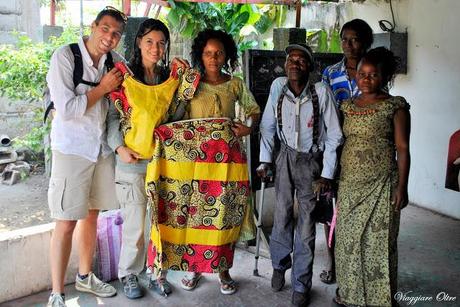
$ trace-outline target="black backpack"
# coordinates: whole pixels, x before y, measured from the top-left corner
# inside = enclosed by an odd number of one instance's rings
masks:
[[[73,43],[68,45],[70,47],[74,57],[73,83],[75,88],[81,83],[94,87],[100,84],[98,83],[91,82],[83,79],[83,68],[82,55],[79,47],[77,43]],[[45,86],[43,98],[45,108],[44,119],[45,123],[49,113],[54,109],[54,104],[51,100],[50,94],[48,86]],[[106,59],[104,64],[108,72],[110,70],[114,67],[113,58],[111,52],[109,52]]]

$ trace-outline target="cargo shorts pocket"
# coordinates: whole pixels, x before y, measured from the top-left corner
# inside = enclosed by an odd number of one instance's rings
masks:
[[[48,192],[48,201],[49,207],[51,212],[61,212],[64,210],[63,203],[64,194],[66,183],[66,178],[51,178],[50,180]]]
[[[115,184],[117,198],[122,208],[126,207],[127,203],[135,201],[133,189],[133,185],[131,183],[123,181],[116,181]]]

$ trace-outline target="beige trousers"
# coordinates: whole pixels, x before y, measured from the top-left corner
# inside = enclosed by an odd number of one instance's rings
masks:
[[[116,194],[121,206],[121,211],[123,219],[122,234],[122,244],[118,269],[118,277],[121,279],[130,274],[138,275],[144,269],[146,257],[144,229],[145,231],[145,222],[147,199],[145,191],[145,173],[140,174],[124,172],[117,168],[116,169],[115,181],[116,185]]]

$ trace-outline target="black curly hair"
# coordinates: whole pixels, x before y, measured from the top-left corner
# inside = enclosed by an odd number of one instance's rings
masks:
[[[368,23],[361,19],[353,19],[353,20],[346,22],[342,27],[340,32],[340,36],[342,39],[342,35],[345,30],[351,30],[355,31],[357,36],[363,45],[364,51],[368,50],[371,46],[373,42],[373,33],[372,29],[369,25]]]
[[[223,44],[225,51],[226,58],[225,59],[224,70],[230,73],[234,72],[238,65],[238,52],[236,44],[231,35],[221,30],[207,29],[198,33],[193,42],[192,47],[191,56],[192,66],[200,70],[203,75],[205,70],[202,58],[203,51],[209,39],[215,39],[219,41]]]
[[[170,34],[168,29],[164,23],[156,19],[150,18],[141,23],[136,34],[136,38],[134,42],[133,55],[130,60],[129,65],[130,68],[134,74],[135,78],[144,83],[145,83],[144,74],[145,76],[144,68],[142,62],[142,58],[141,51],[138,45],[141,38],[146,35],[152,31],[159,31],[163,33],[165,37],[166,41],[166,45],[164,57],[161,64],[157,65],[161,80],[164,81],[166,76],[168,75],[169,56],[170,46]]]
[[[392,51],[384,47],[378,47],[368,51],[361,59],[360,63],[366,63],[371,64],[377,67],[380,71],[382,75],[382,87],[387,88],[391,86],[395,77],[397,70],[399,66],[399,58],[394,55]]]

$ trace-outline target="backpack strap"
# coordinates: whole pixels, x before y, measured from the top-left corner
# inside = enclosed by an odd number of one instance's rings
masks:
[[[51,100],[50,93],[48,86],[46,86],[44,90],[43,97],[44,103],[46,108],[44,112],[43,122],[46,123],[46,120],[49,115],[49,114],[54,108],[54,104]]]
[[[319,141],[318,143],[319,137],[319,99],[316,91],[315,86],[312,82],[309,87],[311,96],[312,96],[313,118],[313,139],[311,151],[316,153],[319,149]]]
[[[73,44],[69,44],[69,46],[71,50],[74,57],[73,81],[75,89],[80,83],[82,83],[83,72],[83,68],[82,55],[79,47],[77,43],[71,43]]]
[[[106,54],[106,59],[104,63],[104,65],[106,68],[107,72],[111,70],[114,66],[113,56],[112,55],[110,51]]]
[[[91,86],[95,87],[99,85],[99,83],[90,82],[83,79],[83,63],[81,51],[77,43],[73,43],[68,45],[71,50],[74,57],[73,84],[75,88],[81,83]],[[109,72],[114,66],[113,57],[111,53],[112,52],[108,52],[104,65]],[[54,102],[50,101],[46,108],[44,115],[44,121],[45,123],[49,114],[54,108]],[[44,97],[49,97],[50,96],[48,87],[46,87]]]
[[[68,45],[71,49],[74,57],[74,62],[73,81],[75,89],[80,83],[90,86],[95,87],[99,85],[99,81],[98,83],[87,81],[83,79],[83,63],[81,51],[77,43],[73,43]],[[106,58],[104,65],[108,71],[114,67],[113,57],[111,53],[112,52],[108,52]]]

